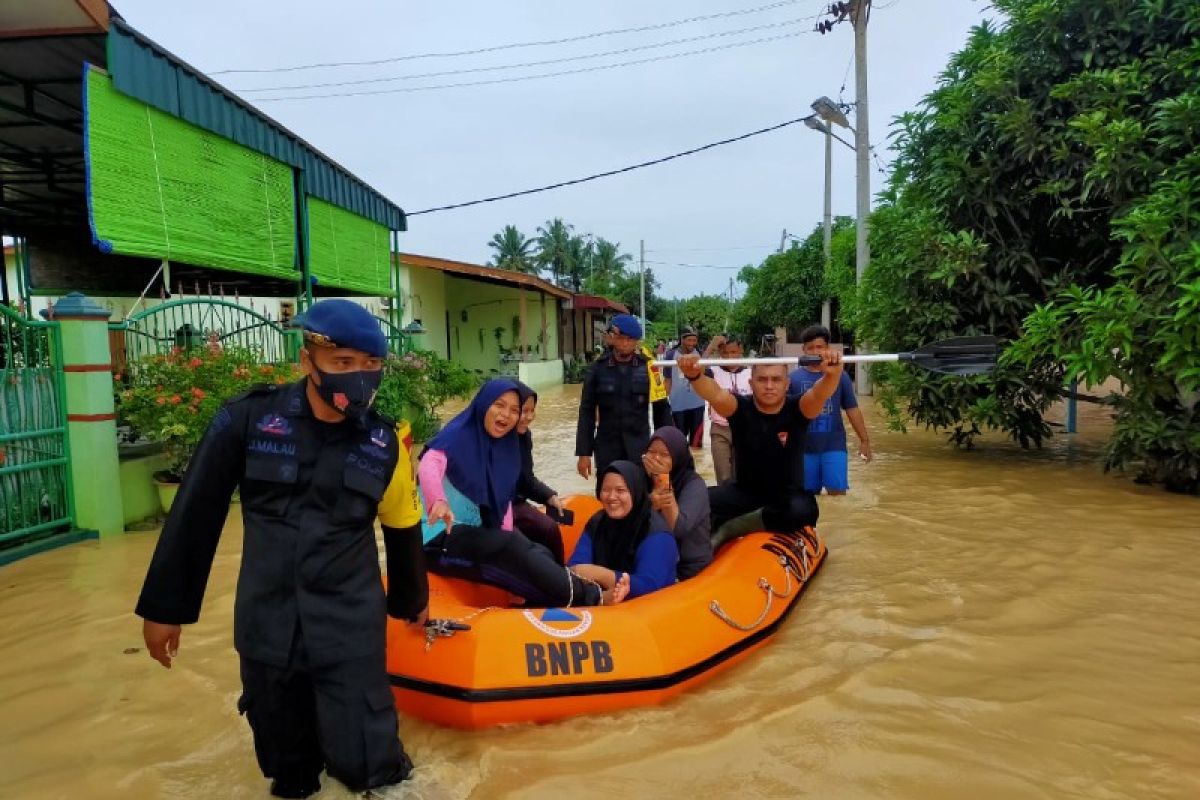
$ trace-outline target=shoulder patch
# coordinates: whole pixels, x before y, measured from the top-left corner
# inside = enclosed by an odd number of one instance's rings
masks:
[[[371,411],[383,425],[389,428],[396,428],[399,423],[391,417],[373,408],[372,407]]]

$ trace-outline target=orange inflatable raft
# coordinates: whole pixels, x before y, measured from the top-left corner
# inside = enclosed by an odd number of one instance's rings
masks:
[[[793,534],[751,533],[725,546],[699,576],[616,606],[528,609],[511,607],[518,599],[496,587],[430,574],[430,617],[451,620],[470,629],[421,631],[389,618],[387,666],[399,711],[444,725],[472,729],[513,722],[544,722],[571,716],[660,703],[673,698],[739,662],[774,635],[825,558],[827,548],[812,531]],[[565,504],[575,512],[575,525],[562,527],[566,552],[571,552],[588,518],[600,507],[593,497],[572,497]]]

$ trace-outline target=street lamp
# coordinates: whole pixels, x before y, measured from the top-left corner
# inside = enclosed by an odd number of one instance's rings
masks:
[[[826,122],[835,124],[850,129],[849,121],[839,106],[826,96],[821,96],[814,101],[810,106],[817,115]]]
[[[831,201],[832,185],[831,181],[833,124],[849,128],[849,123],[845,115],[837,105],[827,97],[821,96],[810,105],[816,115],[808,117],[804,120],[806,126],[825,135],[825,164],[823,232],[825,269],[827,274],[831,264]],[[828,297],[822,303],[821,324],[828,329],[831,324],[831,304]],[[855,148],[839,138],[840,141],[852,150]]]

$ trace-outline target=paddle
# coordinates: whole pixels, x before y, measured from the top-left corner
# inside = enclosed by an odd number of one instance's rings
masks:
[[[847,355],[842,358],[843,363],[907,362],[937,374],[965,376],[986,374],[994,368],[998,353],[997,337],[988,336],[955,337],[928,344],[912,352],[883,354]],[[733,359],[727,358],[703,358],[697,363],[701,366],[732,365],[746,366],[777,364],[807,366],[819,364],[822,358],[815,355],[803,355],[796,357],[768,357]],[[655,367],[669,367],[678,365],[675,360],[653,362]]]

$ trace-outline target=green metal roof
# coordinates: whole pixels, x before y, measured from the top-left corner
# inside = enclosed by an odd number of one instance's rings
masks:
[[[184,120],[302,170],[304,192],[395,230],[407,230],[404,211],[375,190],[278,123],[114,16],[111,21],[107,42],[107,69],[119,91]]]

